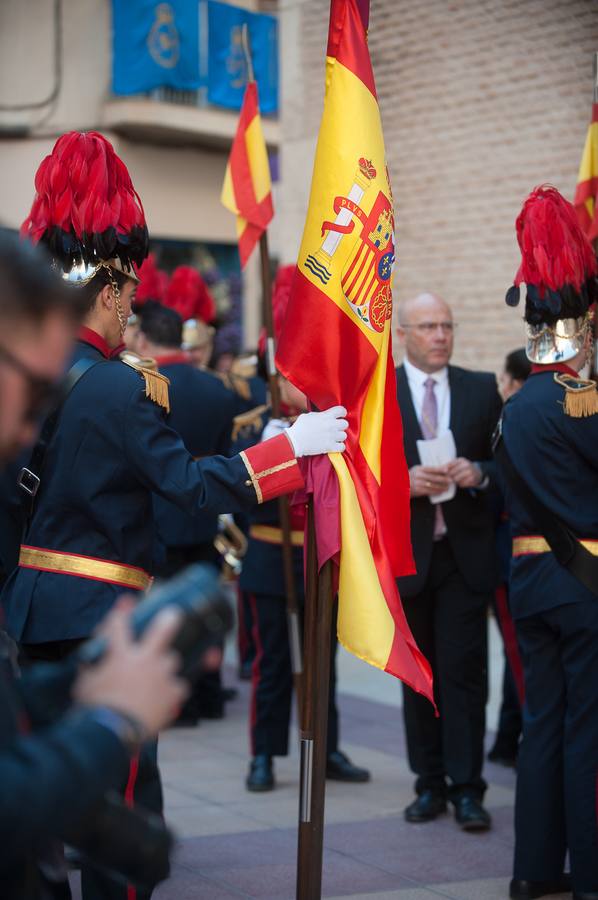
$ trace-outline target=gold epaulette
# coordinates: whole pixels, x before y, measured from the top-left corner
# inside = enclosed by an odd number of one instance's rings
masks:
[[[233,442],[237,440],[241,432],[246,428],[249,433],[254,432],[256,433],[261,430],[263,414],[269,409],[268,405],[263,404],[234,417],[233,421],[232,438]]]
[[[595,381],[576,378],[570,375],[554,372],[554,380],[565,389],[565,396],[563,405],[565,414],[577,418],[590,416],[598,413],[598,398],[597,385]]]
[[[243,377],[230,372],[226,373],[213,372],[214,375],[219,378],[228,389],[232,391],[245,400],[249,400],[251,396],[250,387],[248,381]]]
[[[164,408],[168,414],[170,411],[169,394],[168,389],[170,382],[166,376],[158,372],[155,360],[142,358],[129,351],[125,351],[120,357],[122,362],[134,369],[145,379],[145,392],[146,396],[158,405]]]

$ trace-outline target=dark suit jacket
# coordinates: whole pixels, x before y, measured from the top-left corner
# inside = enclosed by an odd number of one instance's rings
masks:
[[[475,372],[449,365],[449,383],[451,399],[450,426],[454,436],[458,455],[480,464],[484,473],[494,482],[495,477],[491,443],[492,435],[500,414],[501,404],[494,374]],[[442,505],[449,540],[458,568],[470,589],[477,592],[491,592],[497,584],[497,564],[493,530],[493,518],[486,491],[457,489],[455,497]],[[413,596],[421,591],[427,579],[432,551],[435,509],[427,497],[411,499],[411,534],[417,574],[398,580],[400,594],[405,597]],[[404,367],[397,368],[397,393],[403,421],[405,454],[409,468],[420,463],[416,441],[423,438],[413,403]]]
[[[96,721],[89,710],[70,708],[71,700],[70,691],[75,670],[69,665],[35,665],[15,682],[6,659],[0,657],[0,776],[3,784],[2,805],[0,813],[0,897],[12,900],[37,900],[43,895],[36,862],[47,840],[77,830],[78,824],[87,820],[107,789],[115,789],[126,780],[129,761],[128,753],[115,734]]]

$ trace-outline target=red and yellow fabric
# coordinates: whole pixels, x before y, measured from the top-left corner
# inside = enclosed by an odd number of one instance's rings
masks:
[[[258,503],[265,502],[278,496],[298,490],[304,486],[304,480],[291,444],[287,436],[283,433],[239,453],[250,476],[245,484],[254,486]]]
[[[598,238],[598,103],[594,103],[592,109],[592,119],[589,126],[579,171],[574,203],[580,223],[586,235],[591,242]]]
[[[391,276],[394,259],[394,215],[379,111],[365,30],[369,4],[352,0],[332,0],[326,68],[326,93],[313,174],[308,215],[277,356],[280,371],[322,409],[341,403],[349,410],[349,431],[346,452],[329,456],[337,478],[340,503],[338,638],[349,651],[375,666],[396,675],[422,694],[432,698],[432,670],[411,637],[394,578],[414,572],[410,538],[409,478],[405,460],[391,349]]]
[[[241,268],[244,268],[257,242],[273,217],[270,171],[266,147],[263,135],[259,111],[257,85],[254,81],[247,83],[236,133],[227,165],[221,196],[221,203],[237,217],[236,224]]]

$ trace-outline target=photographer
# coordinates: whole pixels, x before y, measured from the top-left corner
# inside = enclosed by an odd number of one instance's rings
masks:
[[[34,666],[17,679],[16,648],[5,634],[0,632],[0,770],[3,786],[3,801],[0,816],[0,896],[13,900],[71,896],[50,839],[75,830],[79,822],[91,814],[108,788],[117,788],[126,777],[130,760],[144,740],[155,736],[175,715],[188,689],[177,675],[178,657],[168,649],[180,621],[176,613],[162,614],[147,631],[142,641],[134,643],[127,627],[132,601],[122,600],[104,623],[102,634],[109,647],[101,663],[78,672],[74,665]],[[35,439],[36,423],[46,410],[69,354],[78,319],[78,309],[51,270],[44,254],[5,232],[0,232],[0,466]]]

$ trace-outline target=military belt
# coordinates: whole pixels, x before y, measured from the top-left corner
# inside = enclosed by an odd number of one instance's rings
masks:
[[[115,584],[123,587],[141,590],[146,590],[151,585],[152,579],[150,575],[141,568],[120,563],[78,554],[65,553],[57,551],[21,545],[19,560],[19,567],[79,577]]]
[[[539,554],[551,552],[551,548],[547,541],[542,537],[538,536],[518,536],[513,539],[512,552],[513,557],[529,554]],[[598,556],[598,539],[589,539],[585,540],[579,540],[579,543],[594,556]]]
[[[283,541],[283,533],[281,528],[272,526],[255,524],[250,526],[249,536],[266,543],[281,545]],[[292,546],[300,547],[304,547],[304,535],[303,531],[297,530],[291,530],[291,542]]]

